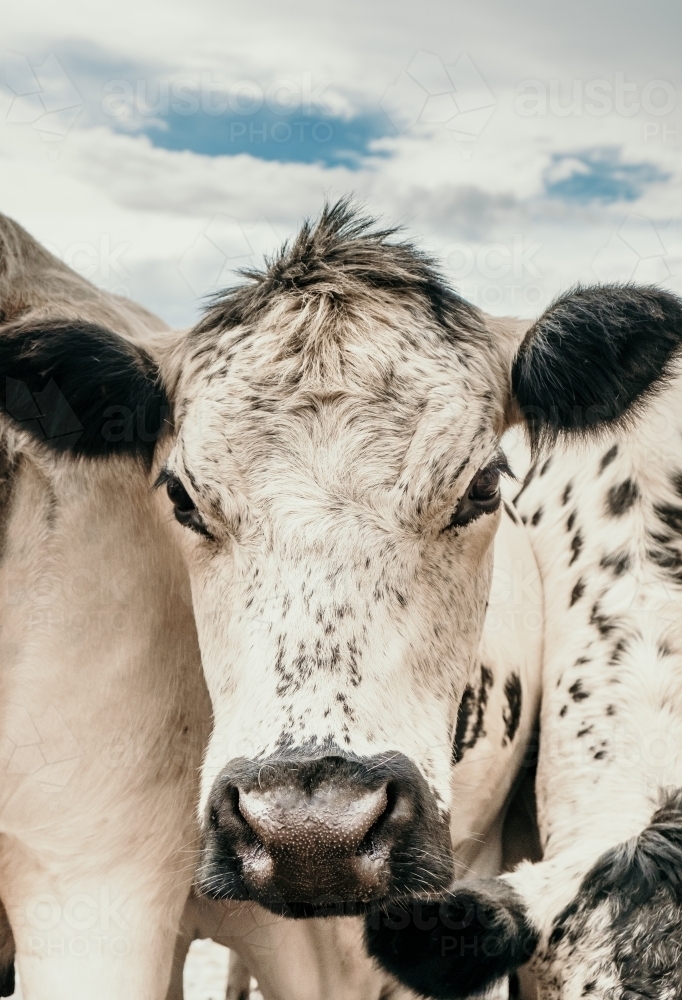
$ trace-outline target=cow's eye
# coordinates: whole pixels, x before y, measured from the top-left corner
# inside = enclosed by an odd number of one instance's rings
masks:
[[[480,471],[475,478],[469,490],[468,497],[476,502],[480,502],[484,503],[496,499],[499,494],[499,489],[501,470],[497,467],[489,467]]]
[[[461,527],[469,523],[483,514],[495,512],[500,504],[500,476],[510,472],[505,459],[496,459],[493,463],[481,469],[471,482],[467,491],[460,501],[448,524],[447,529]]]
[[[181,481],[172,475],[166,481],[166,488],[167,494],[173,505],[175,518],[179,523],[205,535],[208,533],[196,506]]]

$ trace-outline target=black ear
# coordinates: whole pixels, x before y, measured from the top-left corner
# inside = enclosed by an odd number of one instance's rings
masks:
[[[585,432],[616,421],[630,413],[670,376],[672,362],[682,340],[682,300],[672,294],[653,287],[618,286],[614,285],[575,289],[558,299],[529,330],[514,361],[512,371],[512,390],[535,447],[545,438],[552,438],[561,432]]]
[[[168,400],[159,380],[158,370],[150,356],[108,329],[86,322],[59,320],[0,330],[0,408],[15,424],[55,450],[93,457],[122,453],[137,455],[149,461],[169,414]]]
[[[370,913],[365,919],[365,938],[368,951],[386,970],[419,995],[444,1000],[460,1000],[481,991],[514,971],[529,959],[537,943],[537,936],[526,920],[523,902],[508,884],[498,879],[481,879],[468,883],[464,882],[438,902],[426,902],[417,899],[404,901]]]

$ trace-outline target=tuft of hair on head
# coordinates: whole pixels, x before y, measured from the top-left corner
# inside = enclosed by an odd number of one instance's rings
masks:
[[[317,221],[305,220],[297,236],[266,262],[264,269],[241,271],[245,282],[214,295],[194,332],[221,331],[254,323],[271,309],[276,299],[284,295],[304,303],[315,297],[325,297],[340,308],[347,307],[363,293],[387,293],[409,306],[417,306],[430,312],[438,324],[453,336],[461,336],[464,331],[480,331],[483,327],[480,312],[451,289],[434,261],[411,242],[399,238],[401,231],[398,227],[379,228],[375,219],[363,214],[352,198],[343,198],[333,204],[326,203]]]

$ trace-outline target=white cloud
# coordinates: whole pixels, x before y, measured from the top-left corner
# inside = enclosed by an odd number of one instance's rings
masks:
[[[325,198],[355,192],[372,212],[400,222],[435,254],[459,243],[487,270],[513,269],[494,279],[474,268],[464,277],[450,276],[491,311],[537,312],[557,291],[578,279],[595,280],[594,260],[608,261],[608,273],[627,278],[628,254],[637,253],[640,270],[682,292],[682,241],[672,223],[682,196],[679,108],[665,118],[644,113],[595,115],[587,109],[587,83],[602,78],[614,89],[618,72],[630,87],[626,100],[641,102],[645,83],[658,78],[680,84],[670,25],[655,27],[656,11],[648,11],[649,29],[635,29],[642,16],[628,3],[614,25],[592,9],[588,40],[578,17],[558,25],[551,10],[531,4],[454,5],[444,0],[428,0],[418,6],[382,1],[369,8],[353,0],[340,12],[337,4],[321,2],[313,19],[306,4],[264,4],[257,14],[210,0],[194,4],[121,1],[105,19],[84,0],[59,6],[39,0],[29,10],[16,5],[3,16],[3,44],[19,57],[28,85],[16,69],[0,92],[0,210],[14,216],[41,239],[86,266],[98,265],[92,280],[117,284],[176,324],[196,317],[201,292],[230,277],[232,267],[292,233],[304,215],[316,214]],[[310,78],[334,113],[368,112],[381,116],[383,95],[403,82],[401,131],[372,143],[375,153],[358,170],[305,163],[268,161],[247,155],[214,157],[154,147],[144,134],[114,132],[102,112],[103,80],[117,78],[147,81],[204,72],[229,82],[250,78],[264,90],[279,78]],[[622,163],[651,163],[669,180],[644,185],[634,202],[578,204],[546,197],[545,180],[565,180],[586,167],[580,152],[609,147],[618,151]],[[581,114],[519,114],[517,86],[523,79],[540,81],[549,103],[551,80],[559,80],[563,103],[575,79],[580,80]],[[205,235],[216,216],[228,219],[252,250],[238,253],[238,239],[216,251],[226,259],[210,262]],[[627,237],[629,217],[641,218],[665,244],[665,254],[642,255]],[[34,124],[49,113],[63,114],[80,111],[54,144],[45,144]],[[514,248],[542,246],[533,257],[541,278],[524,271],[520,287],[513,289]],[[76,52],[80,76],[72,81],[80,106],[66,84],[44,86],[57,78],[54,61],[68,73]],[[33,121],[16,122],[18,98],[42,102]],[[125,278],[105,262],[114,251]],[[191,282],[182,276],[181,262],[193,267]],[[57,159],[50,160],[46,146],[58,145]],[[93,250],[72,251],[81,242]]]

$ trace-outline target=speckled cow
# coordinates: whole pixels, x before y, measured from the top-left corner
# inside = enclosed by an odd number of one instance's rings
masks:
[[[537,795],[544,861],[525,865],[503,880],[474,884],[448,897],[441,909],[434,903],[427,916],[440,916],[429,933],[408,933],[399,939],[387,928],[374,933],[374,946],[394,972],[400,971],[396,948],[403,949],[405,981],[436,997],[458,997],[464,980],[473,989],[530,958],[541,1000],[676,1000],[682,996],[682,547],[682,379],[677,358],[671,356],[664,381],[630,421],[591,440],[548,447],[530,469],[515,505],[529,529],[542,576],[545,601],[545,644]],[[623,288],[622,336],[631,341],[620,357],[642,350],[655,357],[663,342],[673,346],[682,332],[682,304],[665,293]],[[479,945],[478,955],[457,953],[451,924],[458,915]],[[636,305],[640,295],[652,302],[651,325],[639,322]],[[605,364],[599,385],[607,406],[612,378]]]
[[[682,380],[676,378],[626,431],[607,435],[589,449],[565,449],[536,466],[517,502],[530,526],[545,588],[547,615],[542,726],[547,735],[539,760],[538,786],[545,864],[521,870],[510,881],[524,895],[530,924],[540,936],[534,960],[545,997],[573,1000],[588,995],[598,1000],[625,997],[671,1000],[682,997],[682,589]]]

